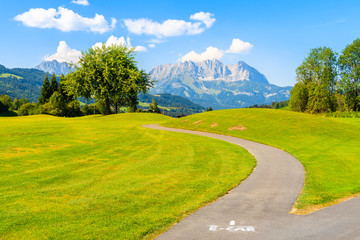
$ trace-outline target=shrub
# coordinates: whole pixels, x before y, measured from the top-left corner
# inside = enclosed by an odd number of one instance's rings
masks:
[[[39,114],[40,112],[38,107],[37,104],[33,103],[26,103],[24,104],[19,108],[18,113],[19,116],[32,115]]]

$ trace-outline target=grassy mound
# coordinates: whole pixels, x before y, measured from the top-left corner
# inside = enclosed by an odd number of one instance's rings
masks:
[[[202,137],[147,129],[140,126],[144,124],[166,122],[169,118],[155,114],[120,114],[111,116],[92,116],[77,118],[59,118],[45,115],[24,117],[0,118],[0,239],[149,239],[166,230],[175,223],[205,204],[214,200],[238,184],[252,171],[255,161],[245,150],[228,143]]]
[[[359,135],[360,129],[360,119],[325,118],[325,117],[287,111],[267,109],[234,109],[214,111],[198,114],[175,120],[168,121],[165,126],[212,132],[240,137],[274,146],[284,150],[292,154],[304,165],[306,172],[305,186],[295,206],[297,213],[306,213],[335,203],[344,198],[358,194],[360,190],[360,139]]]

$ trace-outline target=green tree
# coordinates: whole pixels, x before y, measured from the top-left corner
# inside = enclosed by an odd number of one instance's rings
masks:
[[[66,103],[68,103],[76,99],[74,97],[73,95],[69,95],[69,94],[66,88],[66,79],[63,73],[60,77],[59,85],[58,86],[58,90],[59,92],[63,97]]]
[[[11,110],[13,106],[13,103],[11,98],[7,95],[1,95],[0,98],[0,100],[5,106],[7,110],[5,111],[10,110]]]
[[[0,113],[8,111],[8,109],[0,100]]]
[[[17,98],[15,98],[13,102],[13,110],[18,110],[20,108],[21,104],[20,100]]]
[[[55,91],[59,91],[59,87],[56,77],[55,73],[53,73],[50,80],[50,90],[51,96]]]
[[[25,98],[20,98],[22,99],[15,98],[13,102],[13,110],[19,110],[19,109],[23,104],[28,103],[29,103],[29,100]]]
[[[327,47],[320,47],[311,50],[309,55],[297,69],[296,71],[297,79],[297,83],[292,91],[290,99],[290,105],[293,110],[302,111],[306,110],[313,113],[317,113],[336,110],[336,100],[335,93],[337,81],[337,54]],[[306,108],[304,107],[306,103]]]
[[[83,114],[80,107],[80,102],[78,100],[74,100],[70,102],[69,102],[66,107],[66,115],[67,117],[71,117],[82,116]]]
[[[152,103],[149,104],[149,111],[155,112],[156,113],[160,113],[160,108],[159,110],[158,103],[153,99],[152,98]]]
[[[87,98],[95,98],[98,100],[102,100],[105,106],[105,114],[111,114],[111,105],[114,103],[118,104],[120,99],[128,106],[135,109],[138,102],[137,97],[139,92],[145,93],[152,86],[152,82],[147,74],[143,70],[139,70],[136,65],[134,48],[128,48],[123,45],[119,46],[115,45],[107,46],[104,44],[100,47],[90,48],[82,54],[77,64],[70,67],[75,70],[71,72],[66,76],[66,88],[68,93]]]
[[[52,95],[50,87],[50,82],[49,82],[47,74],[46,73],[44,80],[41,91],[41,94],[38,100],[39,105],[40,104],[44,104],[49,101],[49,99],[51,96]]]
[[[339,64],[341,72],[340,88],[344,96],[344,101],[346,106],[348,110],[359,111],[360,109],[360,38],[354,40],[352,44],[346,46],[342,53],[342,54],[339,58]]]
[[[24,104],[19,108],[18,113],[19,116],[31,115],[38,114],[38,112],[37,105],[34,103],[26,103]]]

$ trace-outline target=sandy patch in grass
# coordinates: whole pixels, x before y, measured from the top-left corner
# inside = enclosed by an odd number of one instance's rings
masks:
[[[212,122],[214,123],[211,123],[210,127],[212,128],[218,126],[218,123],[216,122]]]
[[[312,206],[302,209],[298,209],[295,207],[294,206],[290,212],[290,213],[296,215],[306,215],[322,209],[340,203],[360,196],[360,193],[358,193],[353,195],[341,198],[331,202],[325,204],[321,204]]]
[[[191,119],[185,119],[187,120],[183,120],[181,123],[187,122]]]
[[[197,125],[198,125],[202,124],[203,120],[199,120],[197,121],[192,123],[192,124]]]
[[[242,124],[238,124],[237,126],[230,127],[227,129],[233,131],[234,130],[238,131],[242,131],[246,130],[246,126],[245,128]]]

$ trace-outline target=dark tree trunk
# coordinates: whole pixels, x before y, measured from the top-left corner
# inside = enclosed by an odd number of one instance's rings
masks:
[[[117,115],[118,111],[118,103],[115,103],[115,112]]]
[[[104,114],[109,115],[111,113],[110,104],[110,100],[107,96],[105,99],[105,101],[106,113]]]

